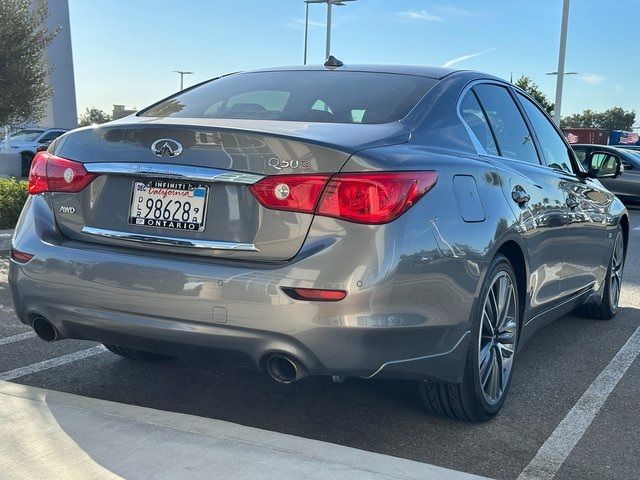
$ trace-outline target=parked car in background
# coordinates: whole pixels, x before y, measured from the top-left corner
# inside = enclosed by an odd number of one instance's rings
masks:
[[[632,204],[640,204],[640,151],[630,147],[612,146],[585,144],[574,144],[572,147],[585,169],[592,172],[596,172],[604,165],[608,164],[616,158],[624,168],[624,172],[617,178],[604,178],[600,179],[601,183],[625,203]]]
[[[619,148],[626,150],[631,150],[640,153],[640,146],[636,145],[617,145],[614,147]]]
[[[144,361],[205,348],[241,352],[258,368],[284,384],[315,374],[331,377],[392,378],[416,381],[427,411],[469,421],[485,421],[496,415],[505,401],[521,346],[538,328],[579,307],[583,316],[605,320],[617,314],[629,227],[628,213],[620,201],[597,180],[618,176],[621,165],[613,158],[596,171],[583,169],[559,129],[527,93],[498,78],[472,71],[410,66],[345,66],[331,58],[326,66],[304,66],[232,74],[186,89],[131,116],[103,125],[75,130],[35,157],[29,178],[29,196],[12,243],[9,281],[18,318],[46,341],[73,338],[102,342],[116,355]]]
[[[37,147],[44,144],[49,144],[59,136],[67,132],[67,129],[50,128],[52,129],[36,128],[27,128],[18,131],[10,136],[11,150],[16,153],[20,153],[22,157],[22,170],[23,176],[27,175],[33,158],[37,152]]]

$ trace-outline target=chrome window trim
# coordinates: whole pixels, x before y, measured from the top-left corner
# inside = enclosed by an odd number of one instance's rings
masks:
[[[221,241],[213,241],[151,235],[139,234],[84,226],[81,233],[99,237],[120,240],[166,246],[183,247],[211,250],[242,251],[247,252],[260,252],[259,248],[255,245],[251,243],[241,243]]]
[[[199,181],[211,183],[229,183],[249,185],[253,184],[264,178],[264,175],[242,172],[218,169],[183,165],[151,163],[111,162],[104,163],[85,163],[84,166],[89,173],[97,174],[116,175],[128,175],[141,177],[168,178],[175,178],[183,180]]]

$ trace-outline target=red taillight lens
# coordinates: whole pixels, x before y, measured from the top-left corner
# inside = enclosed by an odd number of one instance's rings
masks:
[[[261,204],[266,208],[316,214],[364,224],[380,224],[387,223],[397,218],[414,204],[436,184],[438,174],[433,171],[408,171],[406,172],[383,172],[349,173],[331,175],[280,175],[266,177],[249,187],[251,191]]]
[[[96,178],[96,175],[88,173],[81,163],[54,156],[44,151],[38,153],[33,159],[29,175],[28,190],[31,195],[47,192],[66,192],[73,193],[82,191],[87,185]]]
[[[298,300],[321,301],[338,301],[343,299],[347,296],[347,291],[339,290],[313,289],[309,288],[283,288],[284,292],[291,297]]]
[[[313,213],[317,203],[328,179],[330,175],[278,175],[266,177],[249,187],[252,193],[263,206],[270,209],[293,211],[304,213]]]
[[[389,222],[397,218],[415,203],[434,186],[437,180],[437,173],[432,171],[412,172],[347,173],[335,175],[328,183],[317,209],[317,214],[365,224],[381,224]]]

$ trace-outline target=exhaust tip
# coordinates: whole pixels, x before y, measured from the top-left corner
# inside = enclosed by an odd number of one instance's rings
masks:
[[[267,359],[266,366],[267,372],[272,378],[280,383],[289,384],[294,382],[304,377],[304,368],[295,360],[283,354],[274,354]]]
[[[36,317],[32,323],[32,327],[37,336],[41,339],[48,342],[52,342],[60,339],[61,337],[57,329],[53,325],[52,323],[43,317]]]

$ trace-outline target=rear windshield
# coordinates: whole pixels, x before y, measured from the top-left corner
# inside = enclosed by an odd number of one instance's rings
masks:
[[[332,71],[280,71],[236,74],[217,79],[170,98],[141,112],[138,116],[153,117],[248,119],[310,122],[376,124],[396,121],[404,117],[437,81],[431,78],[411,75],[379,73]]]

